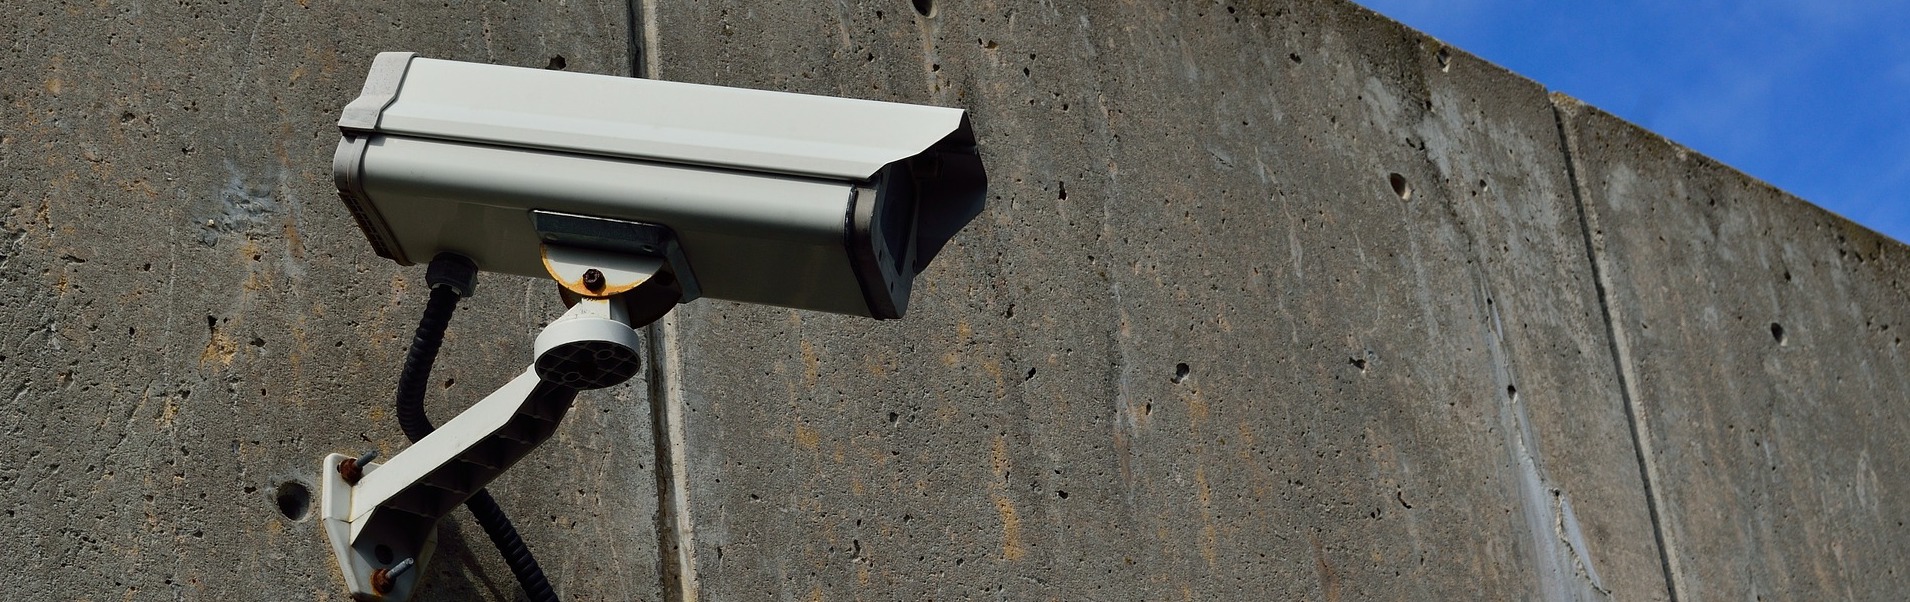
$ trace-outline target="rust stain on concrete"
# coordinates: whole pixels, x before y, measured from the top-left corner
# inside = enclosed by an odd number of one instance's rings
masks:
[[[804,381],[806,386],[813,387],[819,383],[820,375],[820,357],[814,345],[805,339],[799,343],[805,369],[804,374]]]
[[[818,450],[820,441],[819,433],[814,429],[802,424],[797,424],[795,428],[794,437],[794,441],[798,446],[810,451],[814,451]]]
[[[1011,561],[1019,560],[1027,554],[1020,534],[1020,523],[1018,513],[1007,493],[1006,485],[1010,468],[1010,461],[1006,448],[1006,440],[1004,435],[997,435],[991,450],[991,465],[994,478],[989,485],[1002,528],[1002,558]]]
[[[1328,602],[1339,602],[1341,598],[1341,578],[1335,569],[1328,560],[1318,533],[1310,533],[1309,538],[1314,552],[1316,563],[1316,571],[1323,591],[1324,599]]]

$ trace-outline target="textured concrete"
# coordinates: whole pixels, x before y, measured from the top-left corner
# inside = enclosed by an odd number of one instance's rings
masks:
[[[929,19],[896,2],[736,2],[665,5],[654,14],[659,78],[959,106],[972,110],[993,186],[989,210],[957,238],[925,278],[907,320],[890,323],[705,301],[680,309],[663,329],[681,372],[667,389],[683,404],[696,589],[703,599],[1037,600],[1502,599],[1664,599],[1662,569],[1554,113],[1542,88],[1345,3],[1113,4],[1056,8],[1012,2],[943,2]]]
[[[908,319],[889,322],[699,300],[654,327],[644,384],[583,396],[554,439],[494,485],[567,600],[1889,599],[1905,588],[1906,390],[1906,248],[1638,129],[1345,2],[1113,3],[938,2],[930,17],[897,0],[640,2],[329,5],[9,4],[0,9],[0,203],[0,452],[13,460],[0,467],[0,596],[9,599],[343,599],[309,499],[323,453],[404,448],[388,406],[398,363],[423,302],[422,272],[376,259],[337,200],[328,175],[337,109],[354,96],[375,51],[412,50],[434,57],[623,74],[640,62],[659,78],[970,108],[992,180],[990,205],[923,277]],[[453,324],[430,404],[440,421],[522,369],[533,332],[559,311],[548,283],[491,276]],[[426,600],[513,600],[521,594],[482,534],[461,512],[447,523]],[[652,401],[668,421],[652,439]]]
[[[342,600],[344,590],[308,502],[279,492],[313,487],[322,454],[376,448],[391,456],[405,444],[388,407],[398,363],[423,304],[422,267],[401,269],[373,256],[336,197],[329,171],[338,108],[355,96],[374,52],[403,49],[437,57],[544,66],[561,55],[571,70],[629,72],[625,3],[336,3],[10,2],[0,6],[0,74],[0,290],[0,453],[9,459],[0,470],[0,597],[22,600]],[[557,437],[494,487],[561,590],[574,600],[654,598],[657,587],[648,410],[641,389],[584,396]],[[488,280],[453,327],[430,406],[441,421],[527,364],[531,331],[559,312],[549,285],[499,276]],[[461,512],[447,523],[432,580],[435,599],[512,600],[517,586],[480,529]]]
[[[1910,314],[1904,301],[1910,280],[1910,249],[1595,109],[1559,99],[1603,280],[1631,400],[1645,426],[1644,447],[1665,519],[1665,533],[1680,600],[1896,599],[1910,589],[1906,496],[1910,496],[1910,410],[1910,357],[1903,345]]]

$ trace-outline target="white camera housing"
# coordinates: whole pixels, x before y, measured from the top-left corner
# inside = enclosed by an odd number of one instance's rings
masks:
[[[969,122],[963,110],[419,58],[412,53],[380,53],[359,97],[344,108],[333,168],[338,189],[378,254],[406,265],[425,262],[443,251],[469,256],[484,271],[546,277],[544,244],[659,258],[682,289],[681,302],[706,297],[888,319],[905,314],[914,277],[983,206],[987,183]]]

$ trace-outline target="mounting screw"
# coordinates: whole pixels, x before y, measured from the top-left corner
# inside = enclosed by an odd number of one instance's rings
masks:
[[[585,288],[593,292],[599,292],[605,287],[605,280],[601,271],[593,268],[587,270],[583,275],[582,282]]]
[[[410,558],[406,558],[388,569],[384,568],[376,569],[372,574],[370,579],[374,590],[380,594],[389,593],[395,585],[395,579],[407,572],[415,565],[414,560]]]
[[[363,468],[379,455],[375,449],[365,453],[358,458],[354,459],[349,458],[344,460],[338,465],[337,469],[341,476],[348,484],[355,485],[363,476]]]

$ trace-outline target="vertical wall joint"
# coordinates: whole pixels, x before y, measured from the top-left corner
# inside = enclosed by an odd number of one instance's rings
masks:
[[[1649,515],[1669,598],[1673,602],[1679,601],[1679,581],[1681,573],[1678,557],[1665,523],[1666,504],[1658,485],[1662,483],[1655,459],[1654,445],[1646,420],[1648,416],[1643,408],[1626,333],[1622,326],[1621,311],[1613,294],[1612,271],[1598,239],[1602,230],[1598,225],[1598,213],[1589,206],[1586,177],[1579,165],[1580,151],[1576,131],[1568,122],[1579,101],[1554,92],[1551,102],[1571,190],[1578,212],[1582,235],[1604,324],[1628,424],[1630,428]]]

